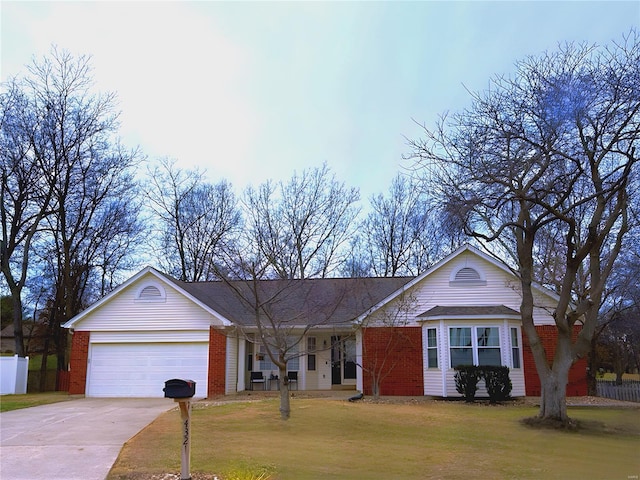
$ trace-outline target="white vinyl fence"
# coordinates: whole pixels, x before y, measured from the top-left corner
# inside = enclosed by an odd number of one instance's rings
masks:
[[[616,385],[615,381],[601,380],[597,380],[597,395],[601,397],[619,400],[623,401],[640,402],[640,381],[630,380],[624,380],[621,385]]]
[[[21,357],[15,355],[11,357],[7,356],[0,356],[0,394],[25,394],[27,390],[27,382],[29,357]]]

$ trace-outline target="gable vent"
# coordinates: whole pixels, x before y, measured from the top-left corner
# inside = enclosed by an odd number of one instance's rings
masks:
[[[469,267],[465,267],[458,271],[455,276],[455,281],[477,281],[481,280],[480,274],[474,269]]]
[[[141,300],[159,300],[163,298],[162,293],[158,287],[151,285],[143,288],[140,293],[138,298]]]

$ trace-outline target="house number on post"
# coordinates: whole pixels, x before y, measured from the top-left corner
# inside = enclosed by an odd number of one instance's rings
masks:
[[[183,428],[183,437],[181,453],[181,480],[191,480],[190,471],[190,445],[191,441],[190,436],[190,422],[191,404],[190,399],[173,399],[179,403],[181,417]]]
[[[180,412],[183,430],[183,435],[181,451],[181,480],[191,480],[190,471],[190,425],[191,399],[195,394],[195,388],[196,382],[191,380],[173,379],[165,382],[165,388],[163,389],[167,398],[173,398],[175,402],[179,403]]]

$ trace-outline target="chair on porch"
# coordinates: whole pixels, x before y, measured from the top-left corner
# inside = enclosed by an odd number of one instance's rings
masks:
[[[291,387],[294,383],[296,387],[296,390],[298,390],[298,372],[296,371],[292,371],[287,374],[289,384],[289,388],[291,391]]]
[[[250,384],[251,390],[254,390],[254,384],[256,383],[260,384],[260,382],[263,386],[263,390],[267,389],[266,388],[265,386],[266,384],[265,379],[262,371],[252,371],[251,373]]]

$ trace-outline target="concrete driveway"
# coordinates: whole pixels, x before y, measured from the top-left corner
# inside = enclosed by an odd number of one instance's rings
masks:
[[[114,399],[82,398],[58,403],[0,413],[0,479],[8,480],[104,480],[125,442],[156,418],[161,413],[177,406],[171,399],[162,398],[144,399]]]

